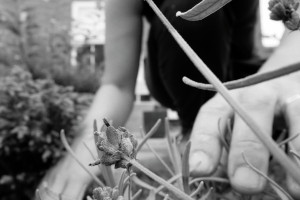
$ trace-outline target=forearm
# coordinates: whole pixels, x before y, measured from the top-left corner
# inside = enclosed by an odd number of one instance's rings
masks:
[[[100,88],[96,94],[92,105],[89,110],[83,123],[84,134],[88,134],[92,133],[93,123],[94,120],[97,120],[98,125],[102,125],[102,119],[107,118],[108,120],[112,120],[115,126],[119,126],[124,125],[132,109],[133,105],[134,96],[132,93],[122,89],[112,84],[105,84]]]
[[[287,66],[287,65],[300,62],[300,31],[292,31],[294,32],[287,33],[287,34],[282,40],[280,45],[279,46],[270,57],[264,64],[260,70],[260,72],[270,71],[273,70]]]
[[[273,54],[263,66],[260,72],[264,71],[268,71],[284,67],[290,64],[299,63],[300,63],[300,30],[295,30],[293,31],[289,30],[286,26],[284,35],[279,46],[275,51]],[[299,16],[300,14],[300,9],[299,7],[296,12]],[[296,2],[300,2],[300,0],[296,0]],[[274,15],[273,11],[272,14]]]

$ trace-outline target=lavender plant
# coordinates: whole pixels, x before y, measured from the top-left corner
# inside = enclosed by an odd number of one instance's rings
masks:
[[[144,189],[151,190],[147,199],[155,199],[157,195],[163,196],[164,199],[223,199],[227,197],[217,196],[220,194],[213,192],[219,188],[214,184],[211,185],[207,183],[220,183],[229,184],[228,179],[217,177],[202,177],[194,178],[190,177],[188,164],[190,143],[188,143],[183,155],[177,150],[179,149],[173,137],[169,133],[168,121],[166,119],[166,140],[168,144],[170,159],[175,169],[168,169],[172,177],[168,180],[163,179],[146,168],[136,160],[136,156],[142,146],[138,146],[136,138],[125,128],[121,127],[115,129],[105,118],[104,121],[107,130],[98,132],[95,128],[94,132],[96,136],[96,145],[99,151],[103,152],[99,159],[90,165],[92,166],[100,164],[109,166],[113,165],[117,168],[125,168],[129,181],[132,177],[132,182],[139,185]],[[278,145],[264,134],[255,123],[235,100],[231,96],[226,88],[215,76],[189,46],[163,15],[151,0],[146,0],[168,29],[182,48],[197,67],[213,86],[226,100],[256,134],[268,148],[276,160],[299,182],[300,178],[300,169],[287,157],[279,146],[283,146],[281,141]],[[197,20],[202,19],[225,5],[230,0],[224,0],[220,1],[214,0],[204,0],[187,12],[181,13],[177,15],[190,20]],[[299,5],[295,4],[282,4],[282,1],[276,0],[270,4],[270,9],[274,12],[280,12],[280,19],[285,21],[287,26],[295,29],[294,23],[299,23],[298,19],[294,11]],[[125,188],[124,186],[125,180],[124,176],[120,179],[118,187],[108,188],[103,186],[94,190],[93,196],[94,200],[103,199],[123,199]],[[292,199],[292,197],[282,188],[266,175],[255,169],[244,154],[244,158],[249,167],[262,176],[269,180],[271,188],[277,193],[278,197],[271,196],[275,199],[279,197],[281,199]],[[139,179],[132,174],[132,167],[135,167],[161,185],[157,189]],[[227,150],[231,147],[228,143],[228,137],[221,133],[219,134]],[[252,197],[235,194],[240,199],[250,199]],[[295,158],[299,160],[299,155],[294,151],[290,151]],[[127,187],[129,191],[128,199],[134,199],[130,194],[130,187]],[[148,133],[144,138],[143,143],[147,143]],[[269,78],[264,76],[260,81],[264,81]],[[294,138],[290,138],[283,143],[290,142]],[[281,72],[274,77],[285,75]],[[233,199],[237,197],[231,195],[229,199]],[[131,180],[127,184],[131,186]],[[166,191],[161,190],[166,187]],[[228,129],[230,133],[230,124]],[[287,1],[290,3],[294,1]]]

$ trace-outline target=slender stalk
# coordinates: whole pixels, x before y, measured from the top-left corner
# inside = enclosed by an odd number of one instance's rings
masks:
[[[206,194],[203,195],[200,200],[207,200],[211,194],[213,190],[213,188],[209,188],[209,189]]]
[[[146,143],[148,147],[159,161],[165,168],[170,174],[172,176],[176,175],[175,174],[167,164],[158,154],[152,146],[147,142],[148,143]]]
[[[168,144],[168,149],[171,160],[174,167],[174,170],[176,174],[178,174],[182,172],[182,165],[181,158],[178,146],[177,147],[176,141],[174,136],[171,136],[170,130],[170,126],[169,122],[167,118],[165,118],[165,133]],[[184,190],[182,179],[178,179],[177,181],[179,186],[182,191]]]
[[[182,178],[183,188],[185,193],[189,194],[191,193],[189,183],[190,171],[189,162],[189,158],[191,145],[191,141],[188,141],[188,143],[186,145],[183,156],[182,157]]]
[[[164,200],[168,200],[169,199],[169,195],[166,195],[164,199]]]
[[[288,143],[289,142],[295,139],[295,138],[299,136],[299,133],[297,134],[282,141],[277,145],[280,146],[281,146]]]
[[[132,177],[133,182],[137,185],[150,191],[151,192],[152,190],[152,193],[155,189],[154,187],[145,182],[138,178],[139,177],[133,176],[135,177]],[[167,196],[166,195],[166,193],[165,193],[161,191],[157,194],[163,197]]]
[[[282,200],[293,200],[293,199],[289,194],[288,192],[287,192],[281,187],[273,180],[270,178],[265,174],[251,164],[246,157],[244,153],[242,153],[243,158],[249,167],[258,174],[263,177],[272,184],[271,185],[271,186],[273,189]]]
[[[178,179],[182,177],[182,174],[178,174],[174,176],[168,180],[169,183],[173,183],[174,182]],[[165,188],[165,187],[166,186],[162,185],[160,186],[154,190],[154,192],[155,194],[159,192]]]
[[[204,187],[204,183],[202,180],[196,190],[192,192],[193,193],[189,195],[192,197],[193,197],[199,193],[203,188]]]
[[[273,156],[283,167],[295,180],[300,185],[300,168],[295,165],[285,154],[277,145],[268,134],[264,133],[253,119],[249,116],[244,108],[243,109],[239,103],[232,97],[227,89],[217,77],[213,73],[199,57],[182,37],[175,29],[161,12],[157,6],[156,6],[152,0],[146,0],[159,18],[160,18],[163,23],[180,46],[197,68],[203,75],[217,90],[223,97],[227,102],[237,113],[245,122],[252,130],[265,146],[266,146]]]
[[[40,194],[39,189],[37,189],[35,193],[35,196],[36,200],[42,200]]]
[[[87,168],[79,159],[75,154],[74,151],[73,151],[68,143],[66,138],[65,135],[64,131],[62,130],[60,134],[61,140],[65,148],[68,152],[81,167],[92,177],[94,181],[102,187],[106,186],[105,185],[101,180],[87,169]]]
[[[135,160],[124,156],[124,160],[125,159],[131,164],[135,167],[140,170],[145,174],[154,180],[163,185],[171,192],[175,194],[178,198],[178,199],[185,200],[194,200],[190,196],[186,194],[182,191],[177,188],[173,185],[168,182],[162,178],[155,174],[151,171],[139,163]]]
[[[247,77],[223,83],[226,88],[230,90],[249,86],[257,84],[277,78],[287,75],[300,70],[300,63],[294,63],[282,68],[277,69],[272,71],[266,72],[260,74],[256,74],[248,76]],[[199,89],[212,91],[216,91],[216,90],[212,84],[206,84],[197,82],[186,77],[183,77],[183,82],[186,84]]]
[[[191,183],[189,183],[190,185],[196,182],[203,181],[210,181],[214,182],[227,183],[229,184],[230,183],[228,179],[223,178],[219,177],[215,177],[212,176],[208,177],[202,177],[196,178],[189,182]]]
[[[137,200],[135,199],[139,198],[140,194],[141,196],[142,190],[143,189],[139,189],[132,197],[132,200]]]
[[[142,140],[138,146],[137,145],[136,152],[138,153],[149,138],[158,130],[159,126],[161,123],[161,119],[158,119],[157,121],[146,135]]]

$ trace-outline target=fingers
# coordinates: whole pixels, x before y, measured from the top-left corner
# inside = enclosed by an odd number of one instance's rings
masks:
[[[287,125],[289,129],[289,137],[292,137],[300,133],[300,99],[299,99],[287,104],[282,108],[284,108],[283,112]],[[296,183],[291,176],[287,176],[287,185],[290,192],[296,199],[300,199],[300,188],[299,184]],[[290,142],[289,147],[289,149],[295,151],[299,156],[300,152],[300,136],[298,136]],[[300,168],[300,160],[295,157],[291,156],[299,166]]]
[[[191,136],[190,166],[191,174],[193,176],[209,175],[214,172],[219,163],[222,151],[219,136],[220,138],[219,131],[218,122],[221,118],[224,122],[229,117],[231,113],[231,109],[228,104],[224,101],[222,97],[217,95],[207,102],[201,109],[195,121]],[[221,131],[224,131],[226,123],[222,123]]]
[[[51,169],[44,178],[40,187],[38,188],[42,189],[46,183],[46,191],[43,195],[49,196],[50,195],[58,197],[59,195],[64,199],[76,199],[83,196],[86,188],[91,179],[87,172],[82,169],[82,167],[70,156],[68,155],[58,162],[58,164]],[[87,166],[93,159],[89,154],[85,155],[85,151],[81,151],[82,155],[80,155],[80,158],[86,157],[83,159]],[[100,170],[96,167],[92,167],[88,169],[94,174]]]
[[[269,156],[269,152],[253,132],[237,114],[234,115],[234,124],[228,162],[228,174],[232,186],[237,190],[243,193],[257,193],[263,190],[267,181],[248,166],[243,157],[243,153],[252,165],[264,173],[267,173]],[[241,105],[254,120],[264,133],[271,135],[276,103],[276,99],[271,91],[260,90],[256,88],[255,90],[250,89],[240,94],[238,100]]]

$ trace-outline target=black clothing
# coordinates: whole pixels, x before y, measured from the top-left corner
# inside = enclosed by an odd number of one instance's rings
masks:
[[[226,81],[243,77],[256,72],[262,62],[252,62],[254,57],[255,31],[259,0],[234,0],[215,13],[200,21],[193,22],[185,20],[175,15],[177,11],[185,11],[191,8],[199,2],[199,0],[157,0],[156,3],[160,9],[172,24],[187,42],[207,65],[222,81]],[[148,56],[146,64],[146,82],[153,97],[158,100],[161,104],[177,111],[184,130],[189,130],[192,126],[201,105],[215,94],[213,92],[201,91],[186,85],[182,81],[182,77],[186,76],[194,80],[201,82],[207,82],[185,54],[159,19],[153,12],[145,1],[144,9],[144,13],[150,24],[150,31],[148,41]]]

